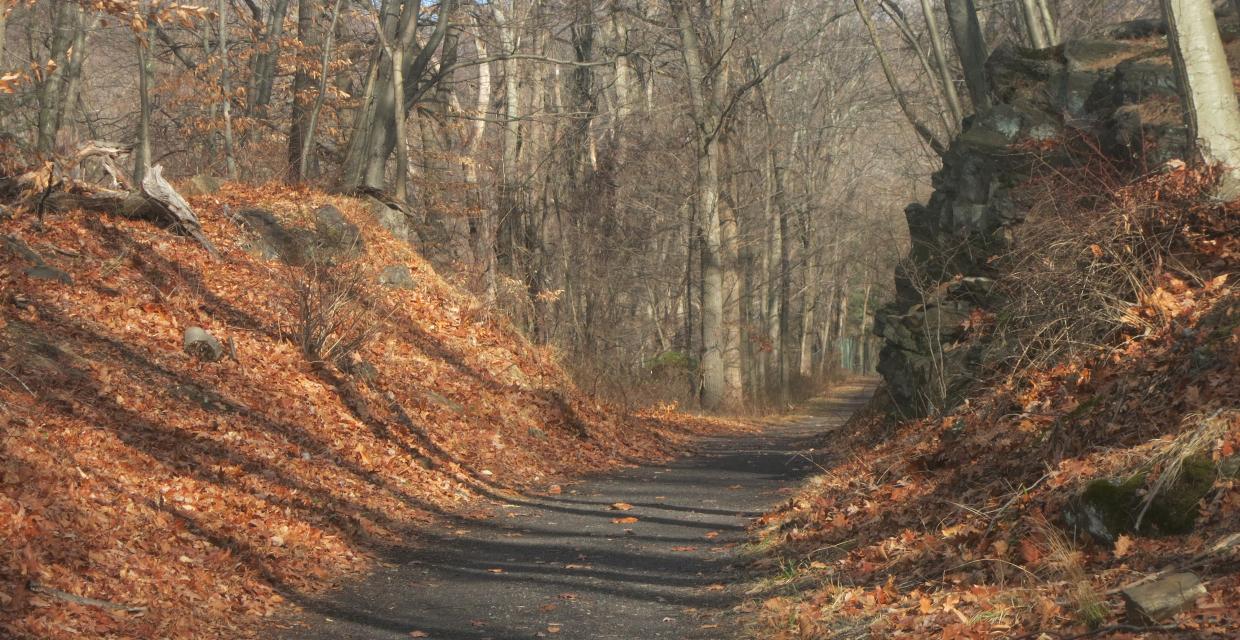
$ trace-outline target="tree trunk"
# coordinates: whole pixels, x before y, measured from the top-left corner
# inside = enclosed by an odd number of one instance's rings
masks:
[[[963,69],[965,80],[975,112],[988,111],[992,105],[990,82],[985,66],[989,54],[977,16],[974,0],[944,0],[950,28],[959,58]]]
[[[137,42],[139,77],[139,101],[140,109],[137,141],[134,147],[134,169],[133,176],[135,184],[142,184],[151,163],[151,148],[150,125],[152,110],[150,95],[151,88],[154,83],[154,67],[149,45],[149,36],[152,22],[148,17],[146,31],[138,35]]]
[[[294,175],[297,180],[305,180],[308,176],[310,159],[313,155],[315,135],[318,118],[325,100],[333,41],[341,10],[342,0],[335,0],[329,26],[326,33],[326,37],[321,54],[320,77],[314,101],[303,128],[298,126],[298,120],[293,118],[293,126],[298,128],[296,134],[290,132],[290,167],[296,166]],[[300,138],[300,146],[295,151],[292,143]],[[294,95],[294,105],[298,101]]]
[[[1186,121],[1198,152],[1207,163],[1225,167],[1218,195],[1229,200],[1240,195],[1240,111],[1232,79],[1210,0],[1162,0],[1163,12],[1168,25],[1168,34],[1183,101]]]
[[[424,45],[419,46],[417,39],[417,19],[421,4],[416,0],[405,0],[399,20],[398,35],[394,42],[395,46],[401,48],[401,71],[403,92],[398,96],[391,96],[386,87],[394,86],[388,70],[388,83],[384,83],[382,74],[376,101],[376,118],[373,124],[375,130],[370,137],[370,147],[367,157],[363,184],[376,188],[382,188],[386,162],[396,148],[398,135],[394,127],[396,112],[406,119],[420,97],[435,84],[435,79],[426,77],[433,54],[440,49],[454,17],[456,0],[445,0],[441,3],[435,28]]]
[[[256,46],[260,48],[254,58],[250,81],[250,85],[247,89],[247,113],[254,115],[263,115],[266,108],[270,103],[280,48],[280,41],[283,35],[284,22],[290,0],[275,0],[271,7],[265,28],[254,33]],[[262,17],[256,15],[255,19]]]
[[[943,42],[935,11],[929,0],[920,0],[921,6],[927,27],[940,84],[952,115],[955,127],[959,127],[963,119],[963,112],[954,79],[948,66]]]
[[[1033,0],[1020,0],[1020,7],[1023,21],[1026,28],[1026,35],[1029,40],[1030,46],[1034,49],[1044,49],[1048,47],[1048,39],[1041,13]]]
[[[220,61],[220,78],[222,98],[222,110],[224,122],[224,129],[223,133],[227,176],[230,180],[237,180],[237,169],[234,151],[234,145],[231,115],[231,86],[229,74],[227,35],[228,28],[226,19],[228,5],[225,0],[219,0],[218,8],[219,18],[218,28],[219,34],[218,54]]]
[[[16,0],[0,0],[0,73],[6,72],[8,68],[6,62],[5,48],[6,44],[6,33],[8,13]]]
[[[78,99],[82,64],[86,53],[86,38],[88,33],[98,21],[98,16],[94,17],[90,25],[85,24],[85,14],[80,7],[74,7],[72,20],[73,38],[69,50],[66,54],[66,68],[62,79],[59,102],[56,112],[54,130],[58,132],[62,130],[66,113],[71,109]]]
[[[298,60],[294,77],[290,108],[290,124],[287,149],[289,166],[286,175],[289,183],[298,183],[305,179],[307,150],[306,142],[309,136],[309,122],[314,106],[308,102],[313,80],[303,60]],[[297,34],[299,39],[309,52],[315,50],[318,40],[318,30],[315,25],[317,8],[315,0],[298,0]],[[317,96],[314,102],[318,102]]]
[[[1037,10],[1037,12],[1041,19],[1044,31],[1049,39],[1049,45],[1054,46],[1058,44],[1060,40],[1058,30],[1048,4],[1046,0],[1034,0]]]
[[[478,93],[474,108],[477,118],[473,123],[469,141],[466,146],[464,169],[466,183],[473,210],[482,212],[470,228],[474,238],[474,255],[475,265],[481,272],[484,300],[492,305],[496,302],[497,286],[496,276],[498,268],[496,261],[496,218],[487,204],[480,188],[477,168],[482,162],[480,151],[487,123],[486,116],[489,112],[491,96],[491,75],[489,63],[484,63],[478,66]],[[484,40],[475,34],[474,42],[477,55],[484,60],[487,56],[487,48]]]
[[[803,290],[802,319],[801,334],[799,344],[800,357],[799,366],[799,374],[802,380],[811,380],[814,375],[814,366],[813,351],[817,310],[821,303],[816,297],[820,286],[819,279],[821,271],[816,251],[811,251],[805,267],[805,273]],[[832,297],[827,301],[828,309],[834,297]]]
[[[54,150],[57,134],[57,114],[62,107],[62,77],[66,73],[68,52],[74,39],[74,32],[78,23],[75,18],[79,10],[77,4],[71,0],[53,0],[51,8],[52,13],[51,36],[49,47],[49,57],[54,67],[39,84],[36,93],[38,105],[36,137],[36,151],[42,155],[50,154]]]
[[[702,354],[700,365],[702,378],[701,406],[709,410],[718,410],[737,400],[740,390],[730,387],[734,379],[728,370],[728,341],[725,312],[726,300],[724,232],[719,210],[720,152],[717,131],[721,126],[720,111],[727,89],[723,74],[726,60],[715,61],[710,67],[710,78],[706,76],[706,66],[697,31],[685,1],[673,0],[671,4],[682,44],[681,52],[686,65],[688,89],[695,132],[696,178],[696,196],[702,244],[701,292]],[[718,6],[716,41],[731,42],[733,34],[732,22],[734,6],[731,0],[723,0]],[[702,84],[708,81],[710,90],[708,94]]]

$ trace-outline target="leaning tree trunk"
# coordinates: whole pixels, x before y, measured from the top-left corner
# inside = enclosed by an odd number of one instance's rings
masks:
[[[963,113],[958,93],[948,65],[941,34],[934,9],[928,0],[920,0],[921,6],[929,35],[932,50],[941,87],[953,118],[955,127],[959,127],[963,119]]]
[[[900,85],[898,78],[888,60],[884,49],[869,13],[861,0],[853,0],[856,9],[867,31],[880,63],[880,67],[902,112],[919,137],[939,155],[945,154],[947,149],[946,144],[936,136],[929,126],[924,123],[913,109]]]
[[[992,106],[990,82],[985,66],[988,55],[987,46],[977,16],[974,0],[944,0],[953,40],[963,69],[965,81],[975,112],[984,112]]]
[[[1232,78],[1210,0],[1162,0],[1163,11],[1168,25],[1168,36],[1184,104],[1185,118],[1197,150],[1206,162],[1224,167],[1224,174],[1220,187],[1220,196],[1229,199],[1240,196],[1240,111]]]

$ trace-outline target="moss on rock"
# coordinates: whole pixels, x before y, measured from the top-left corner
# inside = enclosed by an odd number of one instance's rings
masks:
[[[1112,544],[1121,534],[1134,533],[1145,535],[1177,535],[1191,531],[1199,512],[1199,503],[1211,489],[1218,472],[1214,463],[1204,456],[1196,455],[1184,460],[1180,474],[1175,482],[1159,491],[1150,504],[1143,518],[1141,514],[1144,505],[1147,474],[1140,473],[1118,482],[1109,478],[1091,481],[1065,511],[1065,519],[1069,524],[1083,530],[1099,541]],[[1141,518],[1139,529],[1136,521]]]

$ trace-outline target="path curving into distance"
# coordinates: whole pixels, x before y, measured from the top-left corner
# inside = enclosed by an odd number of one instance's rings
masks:
[[[816,416],[788,424],[772,425],[760,434],[703,439],[692,454],[666,465],[637,467],[566,486],[563,495],[517,497],[495,507],[493,519],[456,521],[439,535],[429,533],[384,568],[321,598],[302,602],[304,613],[271,636],[287,640],[364,640],[422,638],[437,640],[519,640],[543,638],[582,640],[721,639],[737,635],[726,613],[745,598],[734,565],[751,520],[788,497],[788,492],[815,468],[799,454],[809,440],[844,423],[873,393],[872,381],[850,383],[809,404]],[[614,502],[633,505],[627,512],[612,509]],[[625,517],[638,518],[634,523],[615,523]]]

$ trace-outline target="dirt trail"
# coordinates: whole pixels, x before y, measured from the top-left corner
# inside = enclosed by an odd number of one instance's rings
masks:
[[[771,427],[758,435],[704,439],[692,455],[665,466],[638,467],[565,487],[563,495],[521,497],[495,507],[493,519],[461,521],[438,535],[429,535],[390,566],[321,599],[301,603],[306,611],[293,626],[273,635],[286,639],[386,639],[424,637],[439,640],[595,639],[724,638],[738,634],[725,613],[744,598],[733,565],[750,521],[786,496],[783,490],[814,470],[798,453],[807,440],[843,423],[872,394],[872,384],[863,381],[838,388],[832,395],[809,404],[816,417]],[[633,506],[625,512],[610,508],[619,501]],[[636,517],[637,522],[617,523],[614,519]]]

